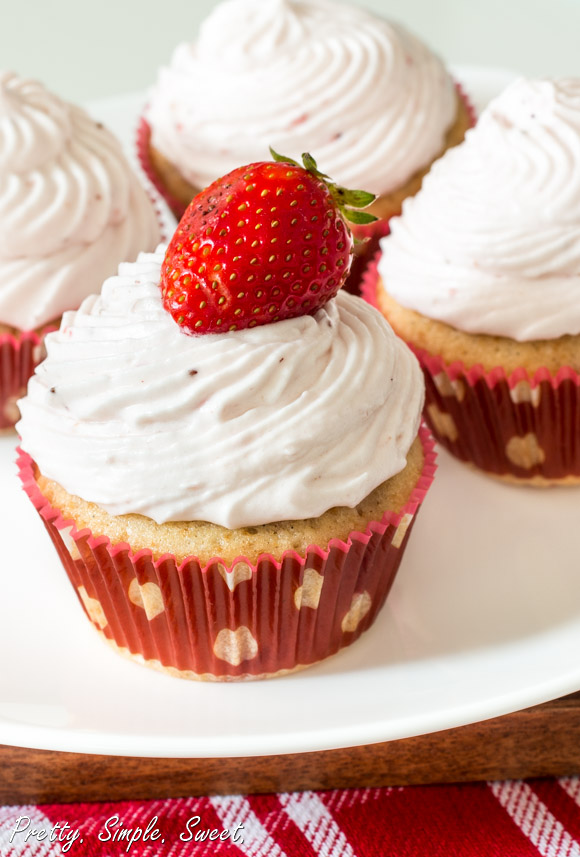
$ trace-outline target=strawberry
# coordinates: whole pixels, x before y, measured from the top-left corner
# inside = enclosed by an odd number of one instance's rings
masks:
[[[353,240],[344,218],[359,223],[374,220],[374,216],[354,209],[369,205],[375,197],[362,191],[348,191],[335,185],[319,171],[311,156],[303,155],[304,167],[271,151],[275,162],[261,162],[238,168],[215,182],[195,197],[186,211],[169,246],[162,266],[161,283],[164,306],[186,333],[201,334],[241,329],[315,312],[337,293],[349,272]]]

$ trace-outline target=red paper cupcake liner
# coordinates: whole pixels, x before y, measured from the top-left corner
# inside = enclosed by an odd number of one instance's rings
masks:
[[[163,184],[153,166],[150,155],[151,127],[143,115],[138,121],[136,133],[136,147],[139,162],[147,178],[164,199],[176,218],[180,220],[187,206],[173,195]],[[377,240],[388,233],[388,221],[378,221],[372,224],[356,226],[353,230],[357,237],[362,240],[366,238],[371,239],[376,238]],[[456,89],[468,112],[472,127],[475,123],[477,117],[474,106],[460,83],[455,82]],[[374,248],[368,252],[374,252]]]
[[[150,149],[151,129],[149,124],[144,117],[140,117],[137,127],[136,136],[136,144],[138,159],[142,169],[148,180],[165,201],[175,217],[179,221],[187,207],[164,186],[153,166],[150,156]]]
[[[37,366],[45,357],[44,336],[49,332],[57,328],[53,323],[38,331],[28,331],[0,334],[0,432],[12,429],[19,418],[19,411],[16,402],[25,395],[28,381]]]
[[[20,450],[18,465],[23,487],[42,519],[88,618],[115,648],[152,667],[163,669],[179,677],[215,680],[259,678],[290,672],[321,661],[356,640],[374,621],[392,585],[419,508],[433,480],[436,467],[433,441],[427,429],[421,426],[420,435],[425,457],[422,473],[401,513],[386,512],[382,520],[369,523],[364,532],[351,532],[347,541],[332,539],[326,549],[312,545],[303,557],[289,550],[279,559],[263,553],[254,564],[242,555],[229,564],[217,557],[204,566],[193,556],[180,563],[170,554],[155,560],[148,549],[134,553],[128,544],[112,544],[106,536],[95,536],[87,529],[79,530],[45,499],[36,483],[34,462]]]
[[[438,442],[459,459],[472,464],[485,472],[509,479],[531,483],[572,482],[580,481],[580,375],[570,367],[563,367],[554,375],[545,366],[532,374],[522,367],[508,374],[501,366],[486,372],[480,364],[468,369],[460,360],[448,365],[440,356],[435,356],[409,343],[423,369],[426,385],[425,418]],[[377,308],[378,262],[377,256],[367,269],[361,291],[363,298]]]
[[[426,418],[439,442],[458,458],[494,475],[530,482],[543,483],[580,481],[580,376],[569,367],[562,367],[555,376],[542,367],[531,375],[521,367],[508,375],[501,367],[486,373],[480,365],[469,369],[459,362],[448,365],[439,357],[434,357],[419,349],[414,349],[423,367],[426,381]]]
[[[476,126],[477,118],[477,112],[468,94],[462,84],[458,81],[454,81],[455,87],[467,110],[470,121],[470,127]]]
[[[167,211],[163,197],[157,192],[155,188],[146,187],[145,190],[153,207],[158,222],[160,233],[160,239],[162,243],[168,243],[172,236],[175,230],[175,222],[171,212]]]

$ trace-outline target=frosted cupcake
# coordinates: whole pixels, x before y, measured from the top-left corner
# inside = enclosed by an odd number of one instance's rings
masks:
[[[287,164],[254,165],[212,187],[192,204],[165,256],[163,247],[126,265],[75,313],[66,313],[59,331],[47,337],[47,358],[38,368],[21,405],[22,477],[27,492],[44,519],[89,618],[116,650],[181,677],[223,680],[277,675],[315,663],[355,640],[374,621],[392,583],[416,513],[433,475],[434,463],[430,442],[419,426],[424,393],[421,372],[414,357],[377,312],[360,299],[338,291],[351,243],[319,180],[320,197],[310,195],[306,171]]]
[[[496,476],[538,484],[580,480],[580,405],[578,393],[580,360],[580,80],[519,80],[492,101],[462,145],[446,154],[432,169],[420,193],[404,205],[403,215],[391,223],[391,235],[383,240],[377,288],[369,275],[367,286],[394,328],[418,353],[427,378],[427,417],[439,441],[457,456]]]
[[[12,427],[18,416],[16,401],[23,395],[28,378],[42,355],[43,332],[57,326],[64,311],[77,308],[86,295],[99,289],[104,278],[115,272],[120,261],[134,259],[141,250],[153,250],[161,238],[155,208],[129,166],[115,137],[78,107],[63,102],[37,82],[22,79],[11,73],[0,73],[0,363],[0,428]]]
[[[471,123],[471,112],[439,58],[410,33],[357,7],[324,0],[228,0],[217,7],[202,26],[196,43],[179,45],[168,67],[162,69],[151,95],[139,139],[140,154],[147,171],[179,216],[197,191],[238,164],[267,157],[270,145],[297,158],[303,151],[311,151],[336,180],[351,187],[364,187],[379,197],[371,211],[382,219],[400,212],[402,199],[417,191],[430,164],[448,147],[458,143]]]

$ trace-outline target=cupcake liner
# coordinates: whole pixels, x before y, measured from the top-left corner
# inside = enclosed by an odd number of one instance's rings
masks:
[[[172,212],[168,210],[162,195],[156,192],[156,188],[148,187],[144,187],[153,207],[158,222],[160,233],[160,239],[162,243],[168,243],[173,235],[176,225]]]
[[[180,220],[187,207],[164,186],[157,173],[154,169],[151,161],[149,152],[150,148],[151,130],[150,125],[144,117],[139,117],[136,133],[136,144],[138,160],[145,175],[149,181],[165,201],[171,211],[177,220]]]
[[[151,162],[150,153],[151,128],[145,117],[141,116],[138,121],[136,133],[136,145],[138,160],[147,178],[164,199],[176,218],[180,220],[187,206],[173,195],[162,183]],[[376,238],[377,240],[388,233],[388,221],[378,221],[372,224],[353,226],[353,232],[360,240]],[[469,97],[460,83],[456,81],[455,87],[466,108],[473,126],[476,121],[476,111]],[[365,255],[369,255],[375,250],[371,249]]]
[[[382,252],[380,247],[370,261],[365,271],[361,284],[360,294],[363,299],[376,309],[380,311],[377,299],[377,291],[379,279],[379,274],[378,267]]]
[[[480,365],[467,369],[460,361],[448,365],[441,359],[419,349],[414,349],[424,371],[426,383],[426,402],[425,417],[438,441],[458,458],[492,474],[512,480],[543,484],[580,481],[580,375],[569,367],[563,367],[553,376],[545,366],[531,375],[522,367],[507,375],[501,367],[486,373]]]
[[[459,361],[448,364],[439,356],[435,356],[408,343],[422,366],[426,384],[425,418],[438,442],[459,459],[472,464],[484,471],[511,481],[523,481],[529,484],[571,483],[580,481],[580,374],[570,367],[563,367],[554,375],[545,366],[530,374],[523,366],[508,374],[501,366],[486,372],[480,364],[469,368]],[[367,269],[361,291],[362,297],[377,308],[378,262],[377,256]]]
[[[42,494],[35,480],[35,463],[22,451],[17,462],[24,489],[41,517],[89,620],[116,649],[147,665],[180,677],[213,680],[260,678],[287,673],[318,662],[353,642],[372,624],[386,598],[398,568],[417,513],[435,474],[434,444],[425,426],[419,432],[425,455],[424,468],[407,504],[399,514],[387,512],[381,520],[370,522],[364,532],[352,531],[347,541],[332,539],[326,549],[312,545],[303,557],[289,550],[279,559],[265,553],[254,564],[242,555],[229,564],[216,557],[203,567],[194,556],[180,563],[170,554],[155,560],[148,549],[134,553],[128,544],[112,545],[106,536],[95,537],[88,529],[77,530],[73,521],[64,519]]]
[[[6,431],[12,429],[19,418],[19,413],[17,402],[25,394],[28,381],[38,364],[44,359],[45,351],[43,339],[45,334],[57,328],[54,324],[50,324],[38,331],[28,331],[9,333],[0,333],[0,431]]]
[[[360,296],[361,285],[369,262],[380,249],[380,240],[389,234],[390,230],[389,220],[380,220],[375,223],[356,227],[358,240],[362,242],[354,245],[354,251],[351,258],[351,266],[346,280],[342,287],[346,291],[354,295]]]
[[[467,111],[470,121],[470,127],[476,126],[477,118],[477,112],[468,94],[463,86],[459,81],[455,80],[454,82],[455,88],[461,99]]]

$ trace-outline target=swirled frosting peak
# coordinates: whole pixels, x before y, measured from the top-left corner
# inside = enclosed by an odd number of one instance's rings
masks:
[[[120,265],[119,274],[106,281],[100,295],[87,298],[77,312],[65,314],[60,330],[46,337],[48,355],[30,382],[27,397],[20,402],[22,447],[35,459],[41,471],[71,493],[100,505],[112,514],[141,513],[159,522],[174,520],[207,520],[230,528],[318,516],[334,506],[354,506],[383,481],[403,469],[410,446],[417,432],[423,400],[423,383],[417,361],[376,310],[357,298],[342,292],[315,314],[223,334],[187,336],[163,308],[159,285],[163,246],[153,254],[141,254],[136,263]]]
[[[386,289],[400,304],[466,332],[504,336],[520,341],[551,339],[580,333],[580,79],[540,80],[518,79],[490,103],[462,144],[446,153],[429,172],[417,197],[405,201],[401,217],[391,221],[391,234],[384,242],[380,270]]]
[[[159,227],[152,203],[134,175],[113,135],[79,108],[62,101],[35,81],[22,79],[11,73],[0,72],[0,323],[22,329],[34,328],[59,317],[65,310],[76,308],[87,295],[99,289],[104,278],[113,273],[123,259],[134,259],[140,250],[154,249],[159,240]]]
[[[154,147],[167,157],[193,186],[204,187],[239,164],[269,158],[269,145],[295,158],[308,150],[335,180],[348,187],[362,187],[380,195],[401,186],[417,170],[426,166],[443,147],[445,134],[455,118],[456,102],[453,84],[441,62],[420,41],[400,27],[357,8],[328,0],[225,0],[203,24],[197,42],[178,46],[169,67],[162,70],[151,96],[148,113]]]

